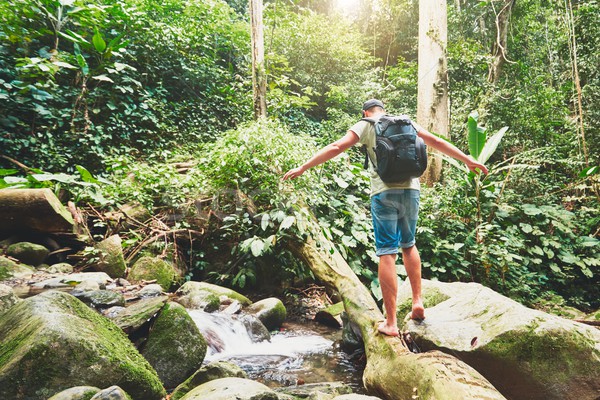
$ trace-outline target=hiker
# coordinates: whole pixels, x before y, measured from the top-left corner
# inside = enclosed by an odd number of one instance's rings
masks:
[[[322,148],[302,165],[289,171],[284,175],[283,180],[297,178],[310,168],[321,164],[335,157],[355,144],[366,145],[368,153],[373,165],[369,166],[371,186],[371,209],[376,246],[376,253],[379,258],[378,275],[381,287],[386,318],[378,326],[378,331],[388,336],[399,336],[396,314],[396,303],[398,286],[395,265],[399,247],[401,248],[403,262],[410,282],[412,293],[412,310],[409,317],[418,321],[425,318],[425,312],[421,296],[421,261],[415,242],[416,225],[418,217],[420,190],[420,183],[418,177],[395,183],[384,183],[375,169],[374,152],[376,133],[373,121],[377,121],[386,114],[383,102],[375,98],[365,102],[362,109],[363,119],[352,126],[342,138]],[[410,121],[418,136],[428,145],[447,155],[465,163],[472,172],[488,174],[486,167],[450,143],[430,133],[416,123]]]

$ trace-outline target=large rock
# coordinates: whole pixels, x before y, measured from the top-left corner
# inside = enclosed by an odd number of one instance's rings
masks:
[[[600,331],[592,327],[527,308],[481,285],[473,283],[442,283],[423,280],[423,293],[426,299],[426,319],[422,322],[408,321],[404,328],[409,330],[422,350],[438,349],[455,355],[475,368],[508,398],[556,400],[583,399],[596,400],[600,394]],[[401,319],[410,308],[410,286],[406,282],[401,288],[399,297]],[[436,300],[427,307],[430,298]]]
[[[75,287],[85,282],[90,282],[97,283],[98,288],[106,288],[107,283],[112,282],[112,280],[109,275],[103,272],[84,272],[80,273],[75,273],[56,277],[37,282],[31,285],[33,290],[50,289],[58,289],[71,287]]]
[[[212,312],[217,310],[222,300],[226,299],[239,301],[243,305],[249,305],[252,303],[249,299],[233,290],[216,285],[203,282],[189,281],[180,287],[176,293],[179,297],[177,301],[187,308],[203,310],[207,312]]]
[[[184,382],[175,389],[171,395],[170,400],[178,400],[191,390],[200,385],[212,380],[229,377],[247,378],[247,374],[238,366],[232,363],[225,361],[216,361],[214,362],[202,367]]]
[[[128,279],[134,282],[150,281],[155,280],[165,291],[169,291],[175,282],[177,278],[176,272],[171,264],[157,257],[144,256],[138,259],[131,268],[128,277]]]
[[[169,297],[165,296],[161,296],[159,297],[142,299],[125,307],[117,307],[107,310],[105,315],[109,318],[120,328],[126,333],[130,334],[138,330],[145,324],[152,320],[159,312],[167,301]]]
[[[88,400],[101,391],[101,389],[95,387],[89,386],[78,386],[67,389],[56,394],[47,400]]]
[[[113,386],[99,392],[93,396],[90,400],[131,400],[131,398],[123,389],[118,386]]]
[[[96,248],[99,254],[99,260],[94,264],[94,268],[98,271],[107,273],[112,278],[119,278],[124,276],[127,268],[122,249],[122,242],[120,236],[116,235],[113,235],[96,244]]]
[[[201,366],[207,351],[207,345],[205,340],[198,328],[183,306],[171,302],[164,306],[152,327],[147,341],[142,351],[142,355],[146,358],[155,369],[166,388],[174,388],[190,376]]]
[[[45,260],[49,254],[49,250],[45,247],[36,243],[26,242],[19,242],[11,245],[6,249],[6,255],[14,258],[25,264],[36,266],[41,265]]]
[[[85,385],[100,387],[119,385],[135,399],[161,400],[166,394],[156,373],[149,364],[138,352],[119,328],[107,319],[101,316],[71,295],[56,291],[49,291],[17,303],[0,317],[0,399],[29,400],[46,399],[54,394],[71,387]]]
[[[16,262],[4,256],[0,256],[0,280],[4,280],[12,278],[23,279],[27,279],[33,276],[35,269],[29,266],[22,264]]]
[[[285,320],[287,312],[285,307],[281,300],[274,298],[266,298],[250,305],[246,310],[247,313],[254,315],[271,331],[279,329]]]
[[[182,397],[181,400],[230,400],[234,399],[239,400],[278,400],[280,396],[262,383],[246,379],[234,377],[230,377],[213,380],[203,384],[195,388]]]

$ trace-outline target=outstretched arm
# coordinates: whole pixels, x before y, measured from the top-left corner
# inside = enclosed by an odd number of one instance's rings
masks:
[[[477,173],[482,172],[483,174],[487,174],[488,170],[486,166],[476,160],[471,156],[467,155],[451,143],[440,138],[432,134],[421,127],[417,126],[418,135],[424,140],[425,144],[432,147],[441,152],[466,164],[470,171]]]
[[[307,170],[313,167],[321,164],[335,157],[355,144],[358,143],[359,139],[358,135],[352,131],[348,130],[345,136],[321,149],[312,157],[301,166],[290,170],[284,175],[283,180],[292,179],[296,178],[303,174]]]

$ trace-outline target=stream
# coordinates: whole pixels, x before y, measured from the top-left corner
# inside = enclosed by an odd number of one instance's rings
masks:
[[[209,345],[205,359],[205,364],[217,360],[227,360],[237,365],[247,373],[249,378],[260,382],[272,388],[298,385],[303,384],[339,381],[349,385],[356,394],[366,394],[362,384],[362,372],[365,365],[361,365],[360,357],[350,355],[340,348],[342,331],[315,323],[285,323],[279,332],[271,333],[271,340],[257,343],[253,342],[243,323],[226,314],[208,313],[197,310],[187,310],[204,336],[208,338]],[[218,346],[210,345],[216,340]]]

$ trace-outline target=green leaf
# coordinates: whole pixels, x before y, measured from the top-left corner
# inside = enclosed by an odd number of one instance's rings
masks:
[[[258,257],[262,254],[265,247],[265,243],[259,238],[254,238],[256,239],[252,241],[250,248],[252,253],[254,257]]]
[[[19,172],[19,170],[15,169],[0,169],[0,176],[4,176],[13,175]]]
[[[296,220],[297,219],[293,216],[289,216],[285,217],[280,226],[279,230],[283,230],[287,229],[293,225]]]
[[[99,181],[93,177],[93,176],[87,169],[80,165],[75,165],[75,166],[84,182],[95,183],[99,183]]]
[[[600,166],[594,166],[585,169],[579,173],[579,177],[585,178],[586,177],[596,174],[600,172]]]
[[[102,37],[99,31],[96,29],[92,39],[92,42],[96,50],[100,53],[101,53],[107,48],[106,43]]]
[[[93,76],[92,79],[114,83],[114,81],[110,78],[103,74],[101,75]]]
[[[486,132],[485,128],[478,126],[478,113],[474,110],[469,116],[467,124],[468,132],[468,137],[469,151],[472,157],[479,160],[479,156],[481,152],[484,147],[486,139]]]
[[[498,146],[504,135],[508,129],[508,127],[504,127],[487,140],[481,152],[477,158],[478,161],[485,164],[488,160],[493,154],[496,150]]]
[[[265,214],[262,216],[261,223],[261,227],[264,232],[268,227],[270,222],[270,218],[269,214]]]
[[[53,64],[58,66],[61,67],[71,69],[77,69],[77,67],[71,64],[65,62],[59,61],[53,61]]]

